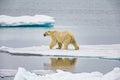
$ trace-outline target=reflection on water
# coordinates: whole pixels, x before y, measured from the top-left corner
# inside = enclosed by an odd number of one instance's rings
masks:
[[[53,70],[60,69],[66,71],[74,71],[74,68],[77,61],[77,58],[50,58],[50,63],[45,63],[44,66],[45,68]]]
[[[51,65],[50,66],[52,70],[60,69],[63,70],[70,71],[74,69],[75,64],[77,60],[77,58],[50,58],[51,62]]]

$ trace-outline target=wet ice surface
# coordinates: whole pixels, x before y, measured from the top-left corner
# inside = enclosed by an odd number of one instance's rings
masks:
[[[16,48],[6,47],[4,46],[0,47],[0,51],[3,52],[9,53],[13,55],[26,55],[30,56],[28,55],[39,56],[57,56],[61,57],[59,56],[64,57],[85,57],[100,58],[105,58],[112,59],[116,59],[120,60],[120,44],[114,44],[110,45],[80,45],[80,50],[74,50],[73,46],[70,46],[68,50],[61,50],[53,49],[49,49],[49,46],[36,46],[30,47]]]

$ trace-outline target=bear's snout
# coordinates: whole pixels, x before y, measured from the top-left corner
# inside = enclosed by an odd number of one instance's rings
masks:
[[[43,33],[44,37],[46,36],[45,32],[44,35]]]

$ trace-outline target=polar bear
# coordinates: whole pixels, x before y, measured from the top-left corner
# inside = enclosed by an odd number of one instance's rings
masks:
[[[75,50],[79,50],[79,47],[76,41],[74,36],[70,31],[64,30],[49,30],[45,32],[44,35],[45,36],[50,36],[52,40],[49,47],[50,47],[51,50],[57,43],[58,45],[58,49],[62,49],[62,45],[64,45],[64,50],[67,50],[68,49],[68,45],[71,44],[74,46]]]

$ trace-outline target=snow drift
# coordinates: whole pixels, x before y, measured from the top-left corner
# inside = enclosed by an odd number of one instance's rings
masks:
[[[66,57],[79,57],[94,58],[100,58],[115,59],[120,60],[120,44],[114,44],[110,45],[80,45],[80,50],[74,50],[72,45],[71,47],[70,45],[69,50],[65,50],[53,49],[49,49],[49,46],[36,46],[30,47],[16,48],[6,47],[4,46],[0,47],[0,52],[4,52],[9,53],[13,55],[25,55],[30,56],[28,55],[37,56],[51,56]]]
[[[48,27],[53,26],[53,25],[55,21],[53,17],[48,16],[44,15],[40,15],[28,16],[20,16],[16,17],[4,15],[0,15],[0,27],[28,27],[41,26]]]
[[[111,71],[105,74],[99,73],[101,72],[97,72],[85,73],[86,72],[82,73],[74,73],[66,72],[59,70],[56,71],[56,73],[49,74],[43,75],[37,75],[34,73],[30,73],[32,72],[27,71],[23,68],[19,68],[17,74],[15,76],[14,80],[120,80],[120,68],[118,67],[115,68]]]

